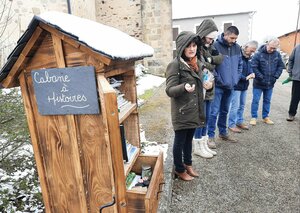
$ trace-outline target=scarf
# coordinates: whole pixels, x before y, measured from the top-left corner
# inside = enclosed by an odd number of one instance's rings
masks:
[[[186,62],[190,67],[193,71],[198,72],[199,68],[197,62],[197,56],[195,56],[191,59],[186,61]]]

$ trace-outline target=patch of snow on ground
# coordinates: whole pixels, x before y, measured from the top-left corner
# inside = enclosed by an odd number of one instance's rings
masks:
[[[145,75],[140,75],[137,80],[137,95],[139,96],[143,94],[147,90],[155,88],[153,87],[158,87],[163,83],[164,83],[166,79],[162,77],[157,76],[149,74],[143,74]]]
[[[142,153],[149,155],[158,155],[162,150],[163,154],[164,160],[165,161],[167,157],[168,144],[159,144],[156,142],[152,142],[147,140],[145,136],[145,131],[141,129],[140,132],[140,136],[142,151]]]

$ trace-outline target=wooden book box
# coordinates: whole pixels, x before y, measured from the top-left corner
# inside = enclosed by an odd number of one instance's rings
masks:
[[[141,54],[134,54],[141,50],[133,49],[126,50],[133,55],[127,57],[115,56],[96,47],[89,41],[82,41],[81,37],[58,25],[52,17],[63,19],[71,26],[73,21],[80,27],[84,23],[88,27],[91,21],[79,18],[71,15],[53,12],[49,12],[46,16],[34,17],[27,30],[18,42],[17,46],[11,54],[0,73],[0,81],[5,88],[20,86],[29,127],[46,212],[57,213],[70,212],[74,213],[97,212],[156,212],[163,181],[163,161],[162,154],[155,156],[141,155],[140,150],[140,144],[139,123],[137,107],[136,79],[134,67],[135,61],[153,55],[152,48],[137,40],[137,45],[148,50]],[[81,67],[90,66],[94,68],[97,99],[99,113],[93,114],[65,114],[43,115],[39,112],[32,74],[32,70],[38,70],[56,68],[60,69]],[[146,192],[127,190],[125,184],[126,177],[131,170],[141,174],[141,168],[143,164],[151,165],[153,174],[148,188]],[[130,143],[138,147],[138,151],[130,162],[124,164],[123,160],[120,130],[120,124],[124,124],[126,137]],[[124,96],[130,102],[124,107],[118,108],[116,91],[107,80],[112,77],[122,81],[120,89]],[[96,30],[98,23],[93,22],[95,38],[101,40],[106,28],[102,24],[100,33]],[[108,43],[119,42],[120,48],[125,48],[122,44],[126,45],[126,40],[117,41],[108,39]],[[84,80],[78,84],[78,88],[85,84]]]

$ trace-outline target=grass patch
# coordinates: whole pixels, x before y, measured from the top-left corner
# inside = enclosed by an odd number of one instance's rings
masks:
[[[150,90],[147,90],[143,93],[145,94],[140,95],[139,98],[145,100],[145,101],[149,99],[153,96],[154,92],[154,90],[152,89],[148,89]]]

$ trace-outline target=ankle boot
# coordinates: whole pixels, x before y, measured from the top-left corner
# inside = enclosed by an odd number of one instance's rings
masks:
[[[186,167],[187,173],[187,174],[193,177],[199,177],[199,174],[191,167],[193,166],[189,166],[184,164],[185,169]]]
[[[193,142],[193,153],[196,155],[200,155],[200,139],[195,139],[194,137]]]
[[[214,155],[209,152],[207,150],[206,152],[205,145],[206,142],[204,138],[202,138],[199,140],[199,144],[200,150],[199,148],[199,153],[194,153],[196,154],[203,158],[212,158],[213,156]]]
[[[175,178],[179,177],[181,179],[185,181],[190,181],[194,179],[194,177],[193,177],[188,174],[187,173],[186,171],[181,173],[174,171]]]
[[[205,150],[215,156],[216,154],[217,156],[217,152],[212,150],[209,148],[207,143],[208,139],[206,136],[204,139],[204,146]]]

